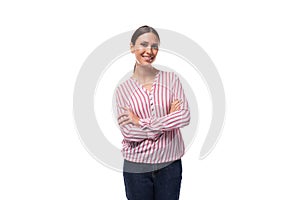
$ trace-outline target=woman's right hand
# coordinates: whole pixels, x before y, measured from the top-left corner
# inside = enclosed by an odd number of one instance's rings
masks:
[[[182,100],[176,100],[178,99],[174,100],[171,104],[171,107],[169,113],[170,113],[180,110],[182,102]]]
[[[119,115],[118,118],[118,122],[121,127],[121,125],[132,124],[136,126],[139,126],[139,122],[140,118],[136,115],[133,112],[130,108],[124,107],[119,107],[124,110],[125,110],[125,112]]]

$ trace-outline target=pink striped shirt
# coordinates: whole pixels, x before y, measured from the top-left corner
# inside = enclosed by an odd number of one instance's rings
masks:
[[[117,87],[116,92],[117,114],[119,115],[125,111],[119,107],[126,107],[131,108],[134,113],[140,118],[140,127],[129,124],[120,126],[121,132],[124,138],[122,142],[123,146],[122,151],[124,159],[134,162],[143,163],[162,163],[176,160],[181,158],[184,154],[185,148],[181,133],[180,128],[189,124],[190,120],[190,113],[188,103],[178,76],[173,72],[159,71],[156,75],[150,92],[140,84],[133,78],[131,78],[122,83]],[[177,111],[170,113],[169,112],[172,102],[177,99],[182,101],[181,109]]]

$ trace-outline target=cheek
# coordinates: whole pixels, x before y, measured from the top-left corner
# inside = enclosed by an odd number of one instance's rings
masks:
[[[153,50],[152,53],[153,56],[156,57],[158,53],[158,50]]]
[[[135,53],[135,56],[139,57],[137,56],[141,56],[141,54],[145,53],[143,52],[145,51],[141,50],[136,49],[134,53]]]

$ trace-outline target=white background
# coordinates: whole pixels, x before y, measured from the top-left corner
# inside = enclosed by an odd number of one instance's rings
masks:
[[[97,46],[114,35],[133,29],[145,24],[182,33],[196,42],[207,52],[217,67],[225,87],[227,112],[222,136],[213,152],[205,160],[198,160],[197,156],[202,144],[195,143],[183,160],[183,178],[181,196],[182,200],[197,199],[213,200],[226,199],[236,200],[259,199],[299,199],[300,171],[299,154],[300,150],[299,139],[300,100],[299,89],[300,82],[298,69],[300,65],[299,56],[300,51],[299,8],[296,0],[276,1],[259,0],[245,1],[147,1],[111,1],[104,2],[98,1],[1,1],[0,6],[0,90],[1,94],[0,107],[0,160],[0,199],[125,199],[122,175],[101,165],[86,151],[79,139],[73,119],[72,106],[73,91],[76,77],[85,59]]]

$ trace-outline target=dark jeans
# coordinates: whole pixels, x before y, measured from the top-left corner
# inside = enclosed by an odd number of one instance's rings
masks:
[[[126,195],[128,200],[179,200],[180,189],[182,176],[182,169],[181,158],[171,163],[167,163],[167,166],[163,167],[159,164],[142,164],[130,162],[125,160],[124,163],[124,170],[123,174],[125,186]],[[143,171],[149,171],[142,173],[133,173],[136,172],[141,172]]]

